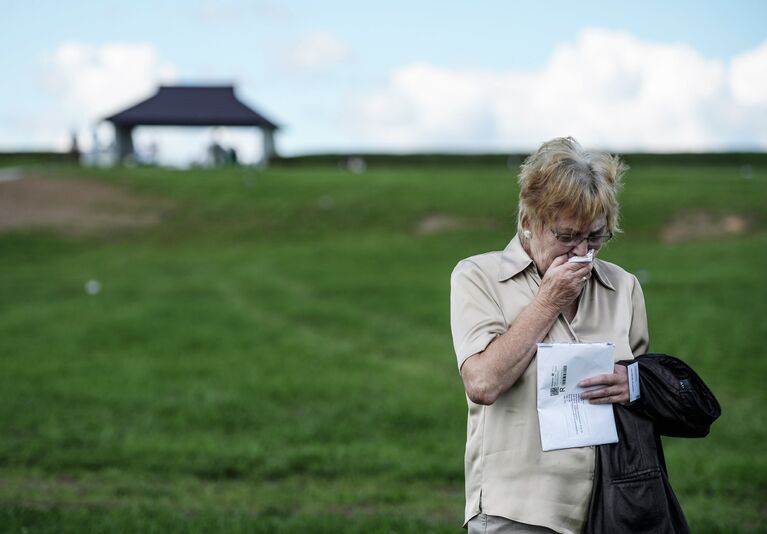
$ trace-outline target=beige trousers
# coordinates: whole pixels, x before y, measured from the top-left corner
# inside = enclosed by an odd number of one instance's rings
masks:
[[[481,512],[468,522],[468,534],[556,534],[556,532],[548,528],[540,526],[527,524],[518,522],[497,516],[488,515]]]

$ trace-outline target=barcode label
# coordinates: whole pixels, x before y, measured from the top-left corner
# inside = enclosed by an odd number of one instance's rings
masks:
[[[566,391],[567,369],[567,365],[563,365],[561,369],[558,366],[554,366],[551,371],[551,377],[550,396],[556,396]]]

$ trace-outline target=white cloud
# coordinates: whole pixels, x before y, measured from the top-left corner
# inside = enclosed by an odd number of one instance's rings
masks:
[[[737,102],[746,105],[767,106],[767,40],[754,50],[740,55],[733,59],[730,70],[730,87]]]
[[[94,121],[150,95],[160,83],[172,81],[176,75],[176,67],[166,62],[161,62],[155,48],[148,44],[110,43],[98,46],[69,42],[61,45],[45,59],[49,69],[47,75],[47,87],[64,105],[69,115],[77,115],[84,121]]]
[[[285,65],[293,69],[315,71],[330,68],[344,63],[351,59],[352,55],[351,47],[330,31],[320,30],[307,33],[283,52],[282,59]]]
[[[44,57],[45,74],[44,79],[45,87],[54,96],[57,112],[55,116],[46,117],[44,137],[60,149],[69,147],[71,130],[77,133],[81,148],[90,149],[92,138],[90,129],[99,120],[151,95],[159,84],[173,81],[176,76],[176,67],[161,60],[153,45],[140,43],[108,43],[100,45],[92,45],[75,42],[66,42]]]
[[[767,148],[767,97],[765,67],[767,44],[734,60],[730,70],[723,62],[706,58],[687,45],[646,43],[626,33],[595,29],[582,31],[576,41],[559,46],[541,69],[534,71],[487,71],[441,68],[426,64],[405,65],[392,73],[385,89],[360,97],[348,110],[357,129],[370,144],[392,149],[529,149],[556,135],[574,135],[586,145],[622,150],[701,150],[760,145]]]

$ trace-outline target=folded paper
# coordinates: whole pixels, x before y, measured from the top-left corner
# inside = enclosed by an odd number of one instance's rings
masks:
[[[618,441],[612,404],[592,404],[579,397],[582,392],[595,388],[583,388],[576,385],[581,380],[603,374],[612,374],[614,370],[614,346],[610,343],[539,343],[537,353],[537,403],[542,449],[546,451],[568,448],[614,443]]]

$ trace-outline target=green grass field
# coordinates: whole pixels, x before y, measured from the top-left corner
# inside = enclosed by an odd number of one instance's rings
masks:
[[[54,178],[74,176],[115,184],[152,199],[167,199],[163,222],[151,228],[75,238],[37,230],[0,233],[0,531],[26,532],[460,532],[463,508],[463,454],[467,408],[449,337],[449,275],[457,260],[482,251],[502,249],[513,234],[517,191],[514,173],[502,166],[374,167],[359,176],[326,165],[267,170],[178,171],[147,168],[104,170],[52,167],[36,170]],[[767,522],[767,417],[767,358],[767,163],[757,163],[744,174],[742,166],[646,163],[633,165],[622,198],[624,232],[601,255],[642,276],[649,314],[652,350],[677,355],[690,363],[718,395],[724,414],[703,440],[665,439],[670,478],[694,532],[761,532]],[[694,238],[667,245],[659,237],[675,216],[693,211],[715,217],[737,214],[748,226],[738,236]],[[427,235],[416,231],[423,219],[435,214],[453,217],[453,227]],[[101,294],[90,296],[82,288],[89,278],[102,282]]]

